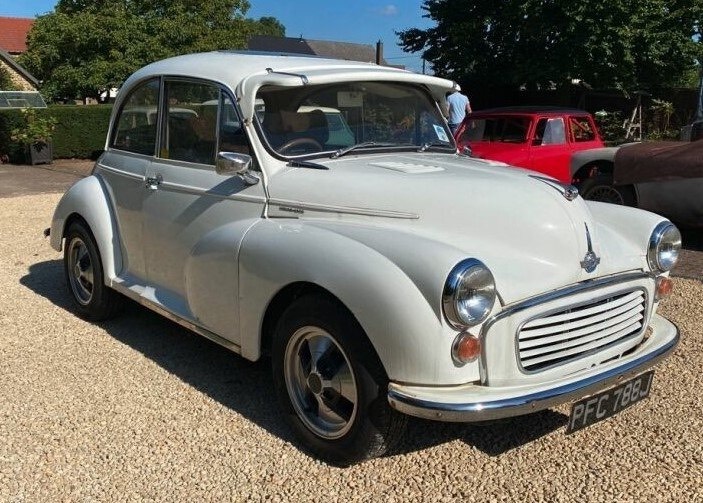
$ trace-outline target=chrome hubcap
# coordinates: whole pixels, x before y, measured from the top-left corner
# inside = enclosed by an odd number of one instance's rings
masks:
[[[306,326],[296,331],[286,346],[284,365],[284,374],[287,390],[294,408],[299,417],[312,432],[325,439],[339,438],[349,431],[357,412],[358,396],[355,377],[347,356],[330,334],[318,327]]]
[[[77,301],[82,305],[86,305],[92,300],[94,281],[93,266],[88,249],[84,242],[79,238],[74,238],[69,245],[68,254],[68,262],[69,280],[72,291]]]

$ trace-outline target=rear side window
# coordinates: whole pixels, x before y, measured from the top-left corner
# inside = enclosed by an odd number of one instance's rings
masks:
[[[583,142],[594,141],[596,137],[595,131],[587,117],[573,117],[569,119],[570,127],[573,139],[576,142]]]
[[[133,90],[125,102],[120,111],[117,119],[111,147],[118,149],[145,155],[154,155],[156,147],[157,125],[159,94],[159,79],[153,79],[145,82]]]

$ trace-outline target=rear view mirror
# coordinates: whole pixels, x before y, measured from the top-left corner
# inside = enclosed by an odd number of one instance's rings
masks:
[[[252,162],[251,156],[244,154],[232,152],[219,152],[217,157],[216,166],[216,172],[221,175],[234,175],[238,176],[246,183],[253,186],[259,182],[259,178],[249,172]]]

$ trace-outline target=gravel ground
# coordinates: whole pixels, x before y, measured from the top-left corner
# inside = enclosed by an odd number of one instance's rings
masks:
[[[677,277],[674,294],[661,308],[682,329],[682,342],[673,356],[657,368],[651,398],[608,420],[569,436],[564,435],[567,406],[489,426],[445,424],[412,420],[400,453],[345,469],[333,468],[308,456],[298,448],[276,414],[268,362],[250,363],[136,305],[129,305],[124,316],[108,323],[90,324],[74,316],[68,308],[60,259],[41,235],[60,195],[52,194],[0,199],[0,501],[218,501],[222,500],[435,501],[703,501],[703,334],[703,283]]]

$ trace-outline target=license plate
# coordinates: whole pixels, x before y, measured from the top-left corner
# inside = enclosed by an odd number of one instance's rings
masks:
[[[566,431],[569,434],[605,419],[644,399],[649,395],[655,371],[651,370],[628,381],[622,383],[615,387],[585,398],[573,404]]]

